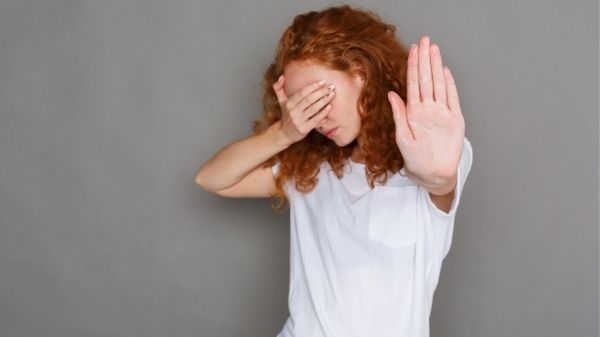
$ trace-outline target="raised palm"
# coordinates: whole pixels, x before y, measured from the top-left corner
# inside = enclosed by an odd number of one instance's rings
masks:
[[[399,95],[391,90],[388,94],[393,111],[396,128],[396,142],[405,162],[404,171],[409,174],[413,174],[425,179],[432,177],[450,177],[456,173],[462,150],[465,131],[465,124],[460,107],[458,94],[454,80],[447,67],[443,66],[439,47],[435,44],[430,46],[429,36],[423,36],[419,46],[413,44],[409,51],[407,75],[407,101],[406,106]]]

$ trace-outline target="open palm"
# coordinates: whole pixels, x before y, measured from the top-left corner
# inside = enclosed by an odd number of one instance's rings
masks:
[[[413,44],[409,51],[407,75],[407,102],[406,106],[398,94],[392,91],[388,93],[393,112],[396,129],[396,142],[405,162],[404,170],[422,178],[433,177],[450,177],[456,173],[462,150],[465,131],[465,124],[460,107],[458,94],[454,80],[447,67],[443,67],[439,47],[435,44],[430,46],[429,36],[423,36],[420,42],[420,46]]]

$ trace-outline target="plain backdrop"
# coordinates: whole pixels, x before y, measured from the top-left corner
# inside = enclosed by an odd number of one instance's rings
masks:
[[[206,192],[194,184],[195,171],[220,148],[251,133],[251,121],[259,116],[262,72],[271,60],[278,38],[295,15],[342,2],[312,1],[277,1],[5,0],[0,3],[0,336],[210,336],[276,336],[288,315],[289,213],[274,214],[267,199],[226,199]],[[431,337],[585,337],[598,336],[598,154],[598,3],[594,1],[472,0],[382,1],[346,2],[375,12],[397,27],[397,36],[408,45],[426,34],[440,46],[443,59],[455,76],[466,122],[466,135],[473,144],[474,161],[456,218],[453,245],[445,260],[431,315]]]

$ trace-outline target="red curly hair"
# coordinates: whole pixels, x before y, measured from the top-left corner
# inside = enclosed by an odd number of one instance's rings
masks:
[[[316,11],[310,11],[296,16],[290,26],[283,32],[274,55],[274,60],[267,68],[263,76],[263,95],[262,100],[264,111],[261,117],[253,122],[253,134],[259,134],[281,119],[282,110],[272,87],[289,63],[293,61],[315,61],[333,70],[343,71],[351,76],[361,75],[364,79],[364,85],[357,102],[357,108],[361,116],[361,134],[364,140],[363,149],[365,155],[368,183],[372,189],[376,181],[383,184],[388,180],[388,170],[393,174],[400,171],[405,164],[395,140],[395,125],[390,104],[387,95],[387,91],[396,91],[406,102],[406,79],[408,50],[395,36],[395,26],[382,21],[378,15],[369,10],[343,5]],[[280,200],[275,209],[282,209],[282,205],[288,201],[283,188],[285,181],[294,177],[296,190],[309,193],[315,186],[321,163],[328,162],[338,178],[343,177],[343,167],[358,144],[356,139],[342,148],[313,128],[306,137],[265,161],[263,168],[271,167],[279,160],[280,169],[276,179],[276,193],[271,196]]]

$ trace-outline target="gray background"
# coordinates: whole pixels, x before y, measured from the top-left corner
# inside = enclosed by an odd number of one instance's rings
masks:
[[[288,2],[145,1],[3,0],[0,7],[0,336],[275,336],[287,317],[289,213],[273,214],[267,199],[228,199],[209,194],[194,184],[196,168],[226,144],[250,134],[251,121],[260,115],[260,79],[282,31],[296,14],[332,4],[318,1]],[[458,84],[466,130],[474,151],[474,161],[457,216],[453,247],[445,261],[431,316],[432,336],[488,337],[505,336],[583,337],[598,336],[598,4],[594,1],[447,1],[349,2],[375,11],[397,27],[400,39],[408,44],[427,34],[440,45],[444,62],[451,68]]]

